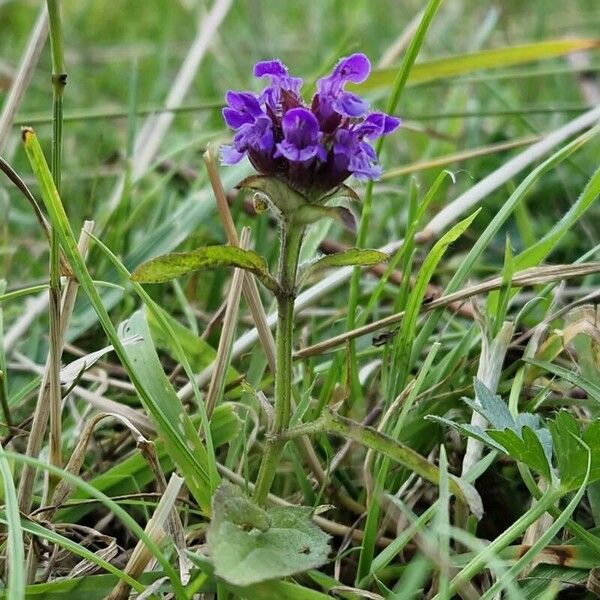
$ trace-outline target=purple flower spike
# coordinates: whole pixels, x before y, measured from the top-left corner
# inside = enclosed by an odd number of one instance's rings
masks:
[[[319,124],[316,118],[312,112],[306,108],[300,107],[287,111],[282,120],[282,129],[284,137],[281,143],[277,144],[277,149],[276,156],[282,156],[293,162],[305,162],[317,156],[323,161],[326,157],[326,153],[320,144],[322,135],[319,130]]]
[[[222,147],[221,159],[224,164],[235,164],[247,156],[256,170],[264,175],[281,179],[310,199],[319,199],[336,188],[352,175],[359,179],[377,179],[382,171],[377,155],[370,142],[397,129],[400,123],[398,118],[379,112],[368,113],[369,104],[357,95],[344,89],[348,83],[361,83],[368,77],[370,70],[369,59],[363,54],[357,53],[341,59],[330,74],[317,82],[317,91],[309,107],[301,96],[302,79],[290,76],[283,62],[276,60],[262,61],[255,65],[254,76],[268,78],[268,85],[258,96],[250,92],[229,91],[226,96],[227,105],[222,112],[226,123],[235,133],[232,145]]]

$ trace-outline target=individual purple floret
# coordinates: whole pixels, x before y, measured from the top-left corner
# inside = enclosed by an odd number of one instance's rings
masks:
[[[379,112],[369,113],[369,105],[365,100],[345,89],[346,83],[362,83],[370,73],[370,63],[364,54],[356,53],[339,61],[330,75],[317,81],[317,91],[308,106],[301,95],[302,79],[290,76],[286,67],[278,60],[258,62],[254,69],[254,76],[268,79],[268,84],[260,94],[230,91],[226,95],[227,106],[222,111],[226,123],[235,133],[232,145],[223,147],[221,153],[222,163],[229,165],[235,164],[246,156],[260,174],[277,177],[284,180],[295,189],[311,197],[324,194],[338,187],[351,175],[363,180],[380,178],[381,170],[376,153],[370,142],[395,130],[401,122],[398,118]]]

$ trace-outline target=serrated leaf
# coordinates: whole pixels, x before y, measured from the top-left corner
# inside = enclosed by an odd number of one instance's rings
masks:
[[[496,430],[489,430],[487,433],[493,440],[500,444],[506,449],[506,453],[516,460],[525,464],[544,476],[549,481],[551,481],[551,469],[545,449],[538,436],[538,431],[535,431],[525,425],[521,432],[521,436],[511,429],[506,429],[502,431]]]
[[[233,246],[205,246],[190,252],[172,253],[157,257],[137,267],[132,274],[131,280],[141,283],[161,283],[199,270],[224,266],[239,268],[252,272],[261,278],[268,277],[268,269],[265,259],[252,250],[246,250]]]
[[[451,427],[468,437],[472,437],[478,440],[496,450],[503,453],[507,452],[501,445],[496,442],[481,428],[468,424],[461,424],[436,415],[428,415],[424,418]]]
[[[576,419],[568,411],[561,410],[549,426],[552,437],[561,484],[565,489],[572,490],[576,489],[583,483],[586,473],[588,452],[576,438],[582,439],[591,450],[591,466],[589,478],[590,482],[600,480],[600,420],[593,421],[582,434],[580,426]]]
[[[332,267],[353,266],[370,266],[384,262],[389,259],[388,255],[380,251],[372,249],[351,248],[347,250],[322,257],[310,266],[310,271],[313,272],[319,269]]]
[[[230,484],[222,484],[215,495],[213,505],[213,518],[207,532],[207,542],[217,576],[234,585],[245,586],[288,576],[320,566],[327,561],[329,550],[329,537],[311,521],[311,508],[295,506],[271,508],[265,511],[254,505],[240,489]]]
[[[476,396],[481,406],[481,413],[493,427],[495,429],[503,430],[514,426],[514,419],[509,410],[505,402],[497,395],[493,393],[479,380],[475,378],[474,385]]]

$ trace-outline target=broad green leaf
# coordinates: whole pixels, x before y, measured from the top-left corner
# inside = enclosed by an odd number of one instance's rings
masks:
[[[236,586],[224,581],[224,587],[234,593],[236,596],[245,600],[331,600],[331,596],[322,593],[316,590],[305,587],[293,582],[285,581],[270,580],[264,582],[253,584],[246,586]],[[210,576],[214,575],[214,565],[205,557],[201,555],[187,550],[186,554],[195,566],[202,572]]]
[[[215,495],[213,507],[213,517],[207,533],[207,542],[217,576],[233,585],[244,586],[287,576],[321,566],[327,561],[329,552],[329,536],[317,527],[311,520],[311,508],[295,506],[271,508],[265,511],[254,505],[240,489],[230,484],[222,483]]]
[[[260,197],[264,197],[268,205],[276,214],[280,218],[286,215],[290,215],[308,203],[308,198],[291,187],[282,180],[276,177],[272,177],[261,175],[253,175],[246,178],[236,185],[236,189],[244,189],[251,190],[258,193]]]
[[[344,228],[353,233],[356,232],[357,223],[355,214],[348,208],[344,206],[322,206],[314,204],[305,204],[297,210],[294,216],[294,222],[300,225],[309,225],[315,223],[321,219],[329,218],[340,223]]]
[[[380,251],[372,249],[351,248],[347,250],[325,256],[319,259],[309,267],[311,272],[324,268],[348,266],[370,266],[384,262],[389,258],[388,255]]]
[[[140,310],[133,314],[129,320],[121,324],[118,332],[121,339],[137,335],[141,336],[142,341],[125,347],[125,351],[138,377],[143,380],[146,387],[151,393],[151,402],[144,401],[145,408],[151,416],[168,451],[181,471],[188,487],[197,501],[204,511],[209,511],[212,492],[207,462],[207,453],[196,429],[164,372],[154,347],[144,312]]]
[[[262,278],[268,276],[268,268],[265,260],[255,252],[232,246],[205,246],[190,252],[172,253],[157,257],[137,267],[132,274],[131,279],[140,283],[161,283],[199,270],[223,266],[241,268],[252,272]]]
[[[582,433],[579,423],[569,412],[561,410],[554,420],[549,423],[561,484],[565,489],[574,490],[580,487],[586,475],[588,457],[588,453],[585,447],[577,439],[582,439],[591,451],[591,467],[589,477],[590,482],[600,480],[600,420],[593,421]]]
[[[595,48],[600,45],[599,39],[553,39],[525,44],[486,50],[473,53],[442,58],[416,64],[412,67],[408,79],[409,85],[450,78],[480,70],[506,67],[555,57],[581,50]],[[353,87],[361,91],[377,89],[391,86],[396,76],[397,68],[391,68],[374,71],[364,83]]]
[[[516,460],[525,464],[544,476],[546,480],[551,481],[551,476],[550,465],[543,446],[538,436],[538,431],[535,431],[525,425],[521,431],[520,435],[513,430],[507,429],[502,431],[496,430],[488,430],[488,434],[493,440],[502,445],[505,449],[506,453]]]

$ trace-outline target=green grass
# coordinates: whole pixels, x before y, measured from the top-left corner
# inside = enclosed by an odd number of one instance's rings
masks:
[[[596,119],[585,117],[600,99],[600,16],[596,0],[409,1],[226,2],[61,0],[61,23],[52,22],[53,57],[47,40],[0,148],[0,154],[30,189],[55,232],[48,237],[22,191],[0,173],[0,504],[0,597],[90,600],[146,591],[151,598],[191,598],[200,592],[228,599],[436,598],[591,598],[585,583],[600,558],[600,472],[594,450],[600,447],[600,329],[596,305],[600,262],[600,138]],[[313,225],[301,253],[300,289],[294,321],[291,411],[272,428],[274,377],[254,327],[256,313],[242,296],[231,352],[221,367],[217,409],[208,415],[204,404],[219,349],[224,303],[229,295],[233,272],[222,264],[155,285],[131,281],[130,274],[153,257],[221,245],[228,241],[202,157],[207,147],[231,139],[219,112],[227,89],[261,89],[250,73],[256,60],[279,57],[311,86],[341,56],[361,50],[377,65],[421,9],[427,18],[411,23],[417,36],[358,89],[375,107],[404,117],[404,125],[379,148],[386,175],[373,185],[351,184],[361,197],[358,236],[331,219]],[[62,388],[63,402],[58,423],[56,389],[40,390],[44,369],[61,351],[55,316],[45,300],[56,279],[60,244],[64,290],[69,269],[76,278],[76,298],[66,330],[63,365],[111,344],[114,349]],[[214,569],[232,563],[262,529],[287,541],[285,560],[299,550],[306,566],[311,544],[321,549],[331,536],[328,562],[312,570],[290,566],[284,579],[261,581],[261,563],[242,563],[252,585]],[[279,235],[269,211],[253,214],[251,193],[234,188],[252,169],[245,163],[219,170],[237,232],[250,227],[251,247],[276,272]],[[41,5],[39,1],[0,0],[0,108],[7,100]],[[195,38],[216,5],[226,11],[177,106],[166,107]],[[152,518],[169,477],[175,470],[185,481],[164,533],[152,538]],[[260,470],[276,466],[271,498],[264,510],[238,492],[227,497],[218,481],[229,478],[251,496]],[[277,285],[256,256],[266,287],[258,285],[264,311],[273,326]],[[137,138],[153,114],[167,123],[154,152],[139,161],[150,144]],[[149,573],[140,574],[126,562],[140,538],[147,545]],[[342,247],[382,248],[391,258],[380,265],[378,253],[353,251],[317,264],[314,258]],[[86,258],[78,255],[77,238],[86,219],[95,223]],[[53,443],[45,426],[37,439],[31,434],[34,414],[43,423],[50,397]],[[118,414],[97,424],[87,447],[79,445],[84,428],[98,413]],[[61,69],[61,42],[68,85],[53,96],[51,73]],[[403,315],[366,336],[352,331],[398,313]],[[427,307],[434,298],[466,290],[464,301]],[[233,531],[236,544],[206,542],[217,529]],[[471,297],[468,289],[491,277],[499,280],[492,290]],[[536,153],[537,141],[571,123],[572,128]],[[32,493],[23,498],[23,474],[35,472]],[[473,405],[476,377],[492,394],[478,387],[484,415]],[[22,144],[20,125],[36,129]],[[273,508],[287,503],[315,510]],[[228,553],[213,562],[209,550]],[[63,138],[62,153],[51,142]]]

